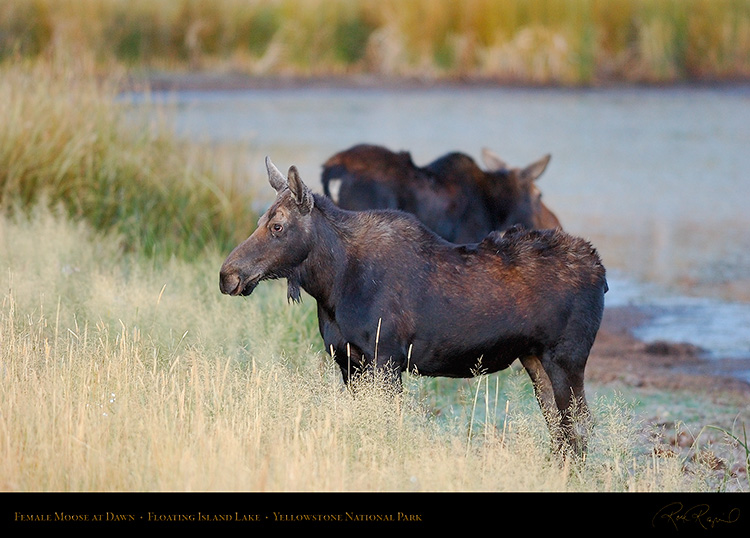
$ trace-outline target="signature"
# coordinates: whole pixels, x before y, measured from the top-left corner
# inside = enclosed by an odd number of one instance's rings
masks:
[[[740,515],[740,508],[732,508],[727,512],[715,515],[711,514],[711,507],[707,504],[697,504],[687,507],[680,502],[675,502],[667,505],[662,508],[656,513],[652,519],[652,526],[655,527],[660,523],[671,525],[678,531],[681,525],[697,525],[704,529],[711,529],[722,525],[735,523],[739,521]]]

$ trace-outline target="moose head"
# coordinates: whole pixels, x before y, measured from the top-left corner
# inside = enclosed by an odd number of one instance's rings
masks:
[[[234,249],[225,260],[220,271],[220,288],[223,294],[249,296],[261,280],[284,278],[290,279],[290,298],[299,300],[299,288],[291,284],[295,269],[305,260],[312,246],[312,222],[311,215],[314,205],[313,192],[303,183],[295,165],[290,168],[286,179],[267,156],[266,165],[270,185],[278,192],[275,201],[259,220],[258,225],[252,235]]]

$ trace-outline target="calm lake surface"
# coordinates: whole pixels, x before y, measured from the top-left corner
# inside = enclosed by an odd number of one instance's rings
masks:
[[[482,146],[492,149],[513,166],[524,166],[550,152],[553,160],[538,182],[546,202],[569,232],[589,238],[599,250],[609,273],[611,291],[605,296],[608,307],[634,304],[648,308],[656,317],[636,332],[641,339],[691,342],[707,350],[707,356],[744,359],[748,370],[737,374],[750,380],[750,96],[750,86],[726,88],[639,88],[588,90],[471,88],[383,89],[300,88],[151,94],[150,99],[172,104],[175,131],[186,138],[210,144],[245,142],[258,154],[249,176],[265,177],[263,157],[268,154],[282,171],[294,163],[313,190],[320,191],[321,164],[331,155],[354,144],[368,142],[411,151],[415,163],[422,165],[449,151],[463,151],[479,161]],[[266,204],[274,194],[269,187]]]

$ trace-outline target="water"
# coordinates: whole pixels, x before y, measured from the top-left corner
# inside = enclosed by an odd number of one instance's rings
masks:
[[[750,196],[750,87],[727,88],[611,89],[591,90],[463,88],[403,89],[399,90],[302,88],[156,94],[174,105],[174,125],[179,134],[204,143],[246,142],[258,153],[256,168],[248,173],[257,176],[264,174],[263,156],[269,155],[281,170],[296,163],[306,183],[318,190],[321,163],[332,154],[360,142],[383,144],[392,149],[409,149],[416,164],[425,164],[448,151],[460,150],[479,159],[481,147],[489,147],[512,165],[523,166],[550,152],[553,161],[538,182],[546,201],[569,232],[589,238],[599,250],[611,276],[607,306],[631,304],[649,307],[656,317],[636,334],[645,340],[687,341],[706,349],[709,357],[748,358],[746,377],[750,381],[750,212],[746,209]]]

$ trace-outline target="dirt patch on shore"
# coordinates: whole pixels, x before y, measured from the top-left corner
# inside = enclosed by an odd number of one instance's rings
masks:
[[[686,408],[667,409],[652,406],[641,410],[643,425],[639,431],[640,443],[661,458],[679,458],[687,475],[702,473],[714,489],[725,491],[747,491],[747,448],[739,442],[735,442],[724,431],[743,436],[739,428],[745,428],[744,418],[737,422],[739,412],[745,418],[750,400],[750,383],[733,374],[732,368],[747,371],[747,360],[705,358],[703,350],[690,344],[665,342],[645,343],[633,337],[633,329],[648,321],[648,313],[635,307],[618,307],[605,310],[604,318],[586,368],[587,383],[626,388],[626,392],[653,396],[660,392],[686,395],[691,402],[710,402],[709,406],[701,409],[700,417],[694,415],[695,409],[687,413],[693,417],[685,423],[682,416]]]
[[[607,308],[587,365],[586,376],[588,381],[606,384],[619,383],[639,388],[694,391],[706,394],[733,394],[750,396],[750,384],[731,375],[732,359],[705,359],[701,349],[689,344],[663,342],[645,343],[632,336],[632,329],[647,321],[648,314],[634,307]]]

